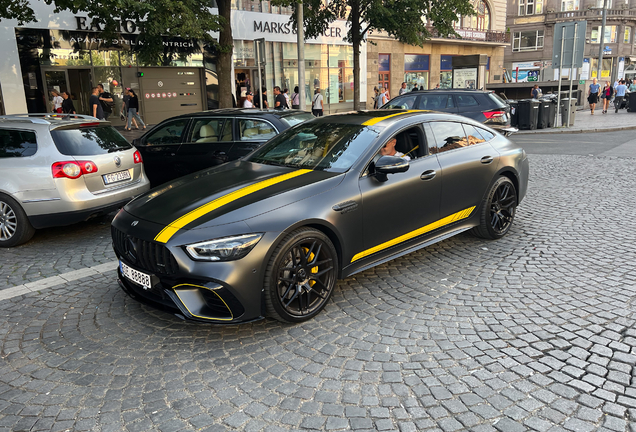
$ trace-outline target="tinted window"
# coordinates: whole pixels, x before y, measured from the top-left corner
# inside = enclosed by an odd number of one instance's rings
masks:
[[[476,128],[480,133],[485,140],[488,141],[494,138],[495,136],[495,134],[485,129],[481,128]]]
[[[471,125],[464,124],[464,128],[467,138],[467,145],[473,145],[485,142],[486,141],[481,133],[479,129]]]
[[[312,123],[303,124],[282,133],[270,141],[254,153],[248,160],[258,163],[336,172],[344,172],[373,144],[378,135],[377,131],[363,126],[357,125],[330,123]]]
[[[239,126],[240,140],[247,141],[266,141],[277,135],[276,130],[270,123],[256,120],[240,119],[238,120]]]
[[[447,107],[449,96],[444,94],[425,94],[421,96],[417,109],[426,110],[435,110],[446,109]]]
[[[414,105],[417,95],[408,95],[410,96],[399,97],[394,99],[390,101],[381,108],[383,109],[388,109],[392,108],[399,109],[412,109]]]
[[[488,95],[491,100],[495,102],[495,105],[502,108],[507,106],[507,103],[497,95],[494,93],[489,93]]]
[[[86,156],[102,154],[118,150],[127,150],[133,148],[124,137],[117,131],[114,128],[110,127],[96,127],[73,129],[55,129],[51,131],[51,135],[59,152],[64,155],[75,156]]]
[[[149,145],[174,144],[178,144],[182,142],[182,138],[189,120],[190,119],[180,119],[165,123],[156,129],[150,132],[144,140],[144,144]]]
[[[36,136],[34,132],[28,131],[11,130],[5,129],[0,129],[0,158],[19,157],[26,157],[34,155],[37,150]]]
[[[190,142],[216,142],[222,140],[221,136],[222,136],[224,124],[226,123],[226,119],[220,118],[194,118],[194,125],[192,129],[192,134]]]
[[[432,127],[434,141],[429,143],[429,153],[438,153],[466,146],[467,141],[464,130],[461,123],[449,122],[432,122],[428,124]]]
[[[459,107],[475,107],[479,105],[475,97],[471,95],[459,94],[456,95],[457,105]]]
[[[295,125],[314,118],[313,114],[309,113],[300,113],[298,114],[288,115],[281,118],[281,121],[291,127]]]

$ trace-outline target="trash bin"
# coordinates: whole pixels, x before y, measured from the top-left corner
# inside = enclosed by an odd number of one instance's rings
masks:
[[[636,92],[632,92],[628,94],[628,112],[636,112]]]
[[[561,100],[560,114],[561,112],[561,125],[566,127],[566,124],[570,126],[574,126],[576,99],[574,98],[565,98]],[[569,116],[569,123],[568,120],[568,114]]]
[[[558,99],[554,98],[549,101],[550,103],[548,119],[548,128],[551,128],[556,126],[557,101],[557,100]]]
[[[538,117],[539,107],[539,101],[535,99],[526,99],[518,101],[518,128],[526,130],[533,130],[537,128]]]
[[[509,104],[510,108],[511,123],[511,127],[518,127],[518,101],[514,100],[508,100],[507,103]]]
[[[548,100],[539,100],[539,106],[537,126],[538,129],[544,129],[549,127],[550,122],[549,118],[550,114],[550,108],[553,104]]]

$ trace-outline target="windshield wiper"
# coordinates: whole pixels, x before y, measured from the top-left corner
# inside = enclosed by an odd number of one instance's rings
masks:
[[[117,147],[109,149],[108,152],[109,153],[122,150],[127,150],[131,148],[131,146],[126,147],[122,146],[118,147]]]

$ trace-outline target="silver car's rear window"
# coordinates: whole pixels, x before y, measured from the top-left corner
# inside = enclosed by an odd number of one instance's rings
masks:
[[[113,127],[107,126],[105,127],[86,127],[74,129],[55,129],[51,131],[51,135],[59,152],[64,155],[73,156],[87,156],[103,154],[119,150],[127,150],[132,148],[131,144],[116,130]]]

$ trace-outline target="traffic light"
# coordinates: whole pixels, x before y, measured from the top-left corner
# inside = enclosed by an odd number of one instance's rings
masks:
[[[139,78],[144,76],[144,72],[137,72],[137,77]]]

